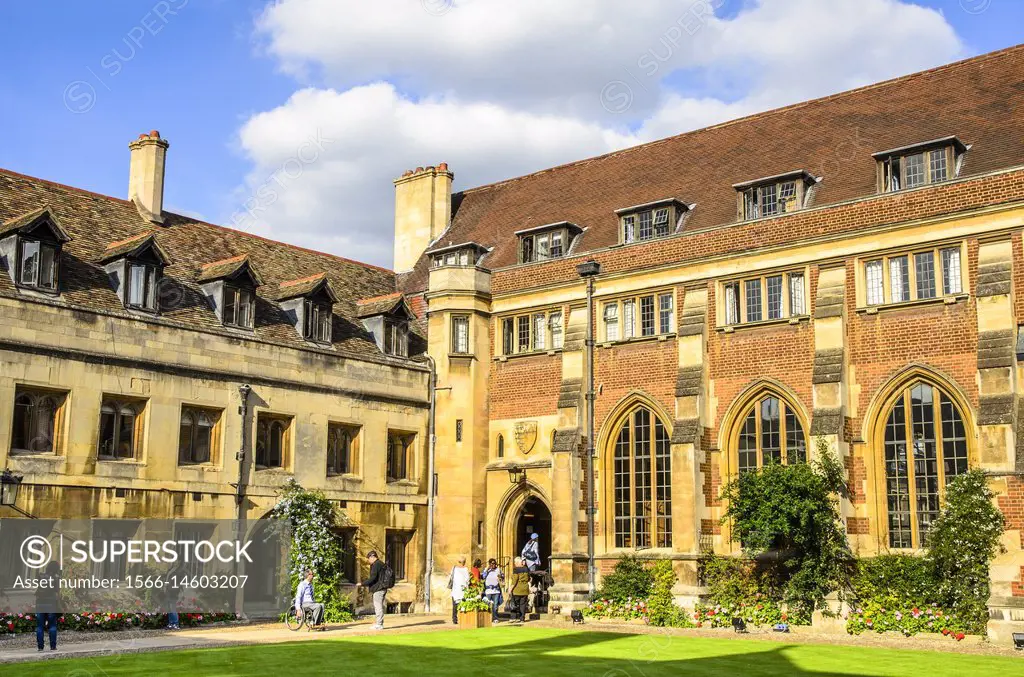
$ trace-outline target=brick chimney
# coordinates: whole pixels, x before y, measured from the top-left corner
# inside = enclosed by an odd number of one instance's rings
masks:
[[[451,204],[453,173],[449,171],[446,162],[437,166],[419,167],[394,180],[395,188],[395,222],[394,271],[405,272],[412,270],[416,262],[431,242],[437,239],[448,227],[451,217]]]
[[[166,151],[170,144],[161,138],[158,131],[154,130],[146,134],[141,134],[138,139],[129,144],[131,154],[128,198],[134,202],[143,218],[155,223],[163,223],[162,209],[163,201]]]

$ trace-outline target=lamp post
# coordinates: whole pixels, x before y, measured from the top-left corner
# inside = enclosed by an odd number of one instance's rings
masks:
[[[579,276],[586,281],[587,308],[586,321],[586,359],[587,389],[585,394],[587,423],[586,430],[586,458],[587,464],[586,477],[587,495],[586,499],[587,523],[588,584],[590,599],[594,596],[596,588],[595,553],[595,506],[594,465],[595,447],[594,443],[595,409],[594,346],[594,311],[593,306],[594,284],[596,276],[600,274],[600,264],[592,259],[576,266]]]

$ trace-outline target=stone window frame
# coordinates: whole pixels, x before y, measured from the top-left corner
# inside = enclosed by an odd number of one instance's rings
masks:
[[[391,566],[395,576],[395,583],[409,581],[409,550],[415,536],[415,531],[408,529],[385,529],[385,538],[384,561]],[[400,554],[395,552],[395,549],[400,549]]]
[[[604,345],[654,339],[666,339],[676,335],[678,327],[678,296],[676,287],[662,287],[660,288],[610,297],[601,297],[595,301],[600,322],[598,341]],[[662,297],[670,296],[672,300],[668,324],[669,331],[662,331],[664,324],[662,314]],[[651,311],[652,332],[644,334],[646,311],[647,306]],[[616,337],[609,337],[608,327],[612,318],[616,320],[612,324],[617,327]],[[609,312],[614,308],[614,313]]]
[[[605,443],[605,482],[606,502],[610,509],[610,520],[607,532],[607,547],[611,550],[634,550],[637,546],[637,523],[641,516],[635,514],[637,481],[636,476],[636,416],[642,409],[649,414],[648,435],[649,450],[646,488],[650,489],[650,501],[657,504],[659,492],[666,492],[666,510],[662,519],[647,517],[648,524],[644,532],[649,540],[642,548],[663,551],[671,551],[673,539],[672,504],[672,463],[671,422],[666,419],[657,408],[644,401],[634,403],[613,419],[615,423],[608,428],[611,432]],[[630,431],[626,443],[628,447],[627,466],[624,471],[630,479],[625,504],[630,507],[629,514],[625,516],[620,515],[619,482],[623,474],[623,469],[617,467],[622,446],[621,431],[627,425]],[[662,458],[667,459],[667,466],[662,466],[657,463],[659,441],[656,436],[657,424],[660,424],[664,436],[661,442],[664,448]],[[625,545],[619,535],[628,535],[630,544]],[[624,521],[628,526],[628,533],[622,532],[621,527]],[[668,474],[659,479],[659,474]]]
[[[255,434],[253,438],[253,463],[255,471],[270,470],[287,470],[291,466],[293,430],[295,422],[292,415],[276,413],[264,410],[255,412]],[[276,434],[277,429],[281,431],[280,452],[280,459],[277,465],[269,465],[264,462],[270,460],[265,456],[270,451],[264,451],[263,464],[260,458],[259,445],[264,432],[263,428],[266,428],[266,435]],[[264,443],[271,441],[269,437]]]
[[[470,331],[470,315],[462,313],[460,314],[453,314],[450,321],[451,325],[451,343],[450,350],[452,355],[468,355],[472,353]],[[464,334],[460,334],[459,326],[464,327]],[[464,346],[460,339],[460,338],[464,338]]]
[[[97,460],[105,462],[141,462],[143,458],[144,437],[146,426],[145,418],[149,408],[147,399],[128,395],[110,394],[103,394],[99,411],[99,423],[96,448]],[[102,453],[104,421],[104,415],[113,415],[113,434],[112,441],[116,447],[125,441],[121,439],[124,415],[127,410],[134,410],[133,416],[134,420],[132,429],[131,454],[125,455],[119,452],[113,453]]]
[[[222,441],[223,419],[224,410],[199,404],[182,403],[180,408],[178,442],[178,453],[177,462],[179,467],[198,466],[214,466],[218,464],[221,457],[220,452]],[[199,417],[204,415],[212,419],[208,452],[208,459],[199,461],[194,460],[194,446]],[[182,455],[182,436],[183,420],[188,415],[192,421],[192,458],[185,460]]]
[[[719,281],[716,288],[717,304],[717,327],[726,331],[731,331],[739,327],[781,323],[785,322],[794,323],[810,318],[810,300],[809,270],[807,266],[770,270],[756,275],[731,278]],[[782,278],[780,317],[768,318],[770,308],[769,279]],[[757,283],[760,295],[760,318],[750,321],[747,294],[749,283]],[[803,307],[802,312],[793,312],[794,301],[796,297],[793,282],[794,277],[802,278],[801,288]],[[730,288],[736,303],[735,316],[730,306]]]
[[[930,303],[953,303],[969,297],[968,242],[964,239],[882,251],[859,256],[855,261],[856,307],[858,312],[875,313],[880,309]],[[932,254],[932,273],[935,295],[926,297],[920,297],[917,282],[917,255]],[[893,261],[906,258],[906,273],[907,278],[903,286],[907,293],[908,298],[894,301],[892,280],[894,275]],[[944,252],[958,250],[959,289],[948,291]],[[869,286],[869,265],[880,262],[882,279],[882,301],[877,303]]]
[[[565,314],[563,306],[544,308],[507,314],[496,318],[496,333],[498,340],[496,348],[500,350],[499,357],[505,358],[528,355],[553,354],[563,349],[565,328],[564,322]],[[559,347],[553,347],[553,340],[551,318],[555,315],[561,315],[563,319],[562,328],[562,342]],[[537,317],[543,317],[542,324],[544,335],[542,341],[543,348],[538,348],[538,338],[535,334],[538,323]],[[526,330],[525,337],[525,348],[522,348],[521,331],[524,326]],[[524,320],[526,325],[520,326]],[[511,334],[507,333],[511,327]]]
[[[918,552],[923,548],[919,531],[915,463],[907,463],[907,473],[906,477],[911,537],[910,545],[893,545],[890,521],[889,490],[888,486],[889,470],[886,464],[886,439],[887,427],[897,402],[902,402],[904,409],[904,429],[913,432],[913,412],[907,410],[911,392],[917,385],[924,385],[933,389],[940,397],[934,397],[932,423],[938,423],[933,430],[936,453],[938,497],[940,509],[944,498],[947,485],[944,466],[945,456],[944,420],[941,408],[942,397],[950,403],[960,420],[964,434],[965,471],[978,466],[976,430],[970,410],[961,393],[954,388],[944,384],[944,379],[935,379],[923,370],[915,369],[884,390],[887,394],[878,404],[871,422],[871,452],[879,470],[873,482],[873,490],[879,498],[878,540],[894,552]]]
[[[779,463],[786,465],[808,461],[810,445],[809,427],[801,406],[793,403],[789,397],[773,389],[765,388],[744,398],[742,406],[737,408],[729,439],[730,456],[735,462],[735,474],[739,476],[745,472],[759,470],[772,461],[765,458],[765,435],[772,433],[763,429],[764,419],[763,411],[766,403],[773,401],[777,403],[778,419],[779,426],[777,430]],[[791,447],[793,440],[791,436],[790,417],[799,430],[802,447],[798,446]],[[754,449],[740,449],[744,435],[754,435]],[[744,464],[742,454],[745,452],[753,454],[753,464]],[[753,430],[748,430],[748,425],[753,421]]]
[[[387,448],[385,458],[385,479],[388,484],[402,482],[415,482],[418,455],[416,450],[418,435],[415,431],[388,428],[387,433]],[[404,448],[403,456],[396,453],[396,445],[397,441],[402,441]],[[396,465],[398,469],[402,472],[396,472]]]
[[[12,430],[9,450],[11,455],[58,455],[62,450],[65,437],[66,418],[70,397],[70,391],[18,383],[15,387],[12,409]],[[37,448],[25,448],[15,446],[16,432],[19,416],[18,406],[26,406],[25,400],[29,409],[27,413],[30,417],[29,428],[35,428],[34,433],[38,432],[39,407],[49,400],[52,404],[52,412],[45,437],[49,448],[40,448],[35,442],[41,438],[34,434],[28,444]],[[24,403],[19,405],[19,399]]]
[[[327,441],[325,449],[325,473],[326,477],[358,476],[361,458],[362,434],[362,425],[343,421],[329,420],[327,426]],[[347,456],[341,470],[336,466],[333,472],[331,467],[332,445],[335,436],[341,437],[347,435],[348,445],[346,452]]]

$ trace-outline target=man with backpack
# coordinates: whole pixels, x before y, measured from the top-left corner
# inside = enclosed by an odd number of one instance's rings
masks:
[[[372,595],[376,622],[372,629],[383,630],[385,608],[385,599],[388,589],[394,586],[395,580],[394,572],[391,566],[381,561],[378,557],[376,551],[370,551],[367,555],[367,559],[370,564],[369,578],[362,585],[368,588]]]

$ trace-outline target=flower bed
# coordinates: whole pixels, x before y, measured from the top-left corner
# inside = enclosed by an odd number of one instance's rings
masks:
[[[891,631],[910,636],[920,633],[939,633],[961,642],[970,632],[969,623],[955,614],[945,612],[935,604],[923,607],[899,608],[886,607],[884,603],[872,601],[854,609],[847,616],[847,632],[856,635],[867,631],[884,632]]]
[[[787,612],[775,601],[765,599],[751,602],[739,602],[731,604],[698,604],[695,609],[694,617],[698,627],[732,627],[732,618],[737,617],[742,618],[747,625],[762,626],[771,626],[780,623],[787,623],[797,625],[809,625],[809,620]]]
[[[584,616],[596,618],[628,620],[643,619],[647,613],[647,600],[630,598],[622,602],[618,602],[608,599],[597,599],[582,610]]]
[[[58,618],[58,629],[63,630],[88,631],[117,631],[135,628],[142,629],[159,629],[167,627],[167,614],[131,612],[86,612],[61,614]],[[0,613],[0,634],[34,633],[36,629],[36,615],[32,613]],[[235,620],[239,617],[234,613],[180,613],[179,618],[179,625],[185,627],[193,627]]]

